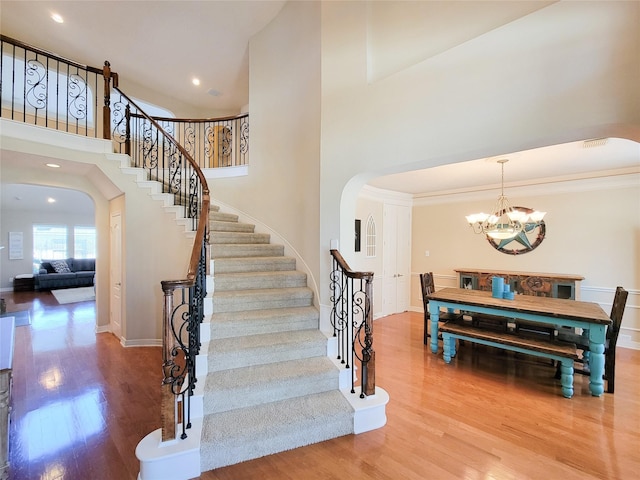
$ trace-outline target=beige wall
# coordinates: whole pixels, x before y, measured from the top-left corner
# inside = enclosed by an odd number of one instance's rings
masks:
[[[383,286],[382,282],[383,268],[383,236],[384,232],[383,215],[383,209],[384,205],[383,201],[369,196],[362,195],[358,197],[355,218],[361,219],[361,251],[353,253],[352,260],[349,265],[353,271],[359,271],[374,272],[374,277],[373,292],[374,296],[373,303],[373,313],[375,319],[382,315],[382,308],[383,304],[382,300]],[[371,257],[367,256],[367,247],[366,235],[367,221],[370,216],[375,223],[376,229],[376,244],[375,256]]]
[[[332,238],[341,239],[341,250],[347,261],[353,260],[351,238],[358,192],[367,179],[373,176],[498,155],[547,145],[603,136],[640,139],[640,72],[637,55],[640,44],[640,31],[637,27],[640,5],[636,2],[559,2],[449,49],[443,54],[420,60],[384,78],[369,82],[368,59],[376,53],[366,41],[371,19],[367,8],[375,8],[375,3],[355,2],[323,2],[322,7],[322,134],[320,251]],[[321,259],[322,300],[328,302],[328,284],[329,262]],[[590,236],[593,227],[585,225],[582,237]],[[554,37],[543,34],[550,28],[554,29]]]
[[[630,292],[620,339],[621,344],[640,349],[640,179],[637,174],[625,178],[618,178],[604,189],[521,195],[517,189],[509,189],[509,199],[515,204],[547,211],[545,240],[533,251],[520,255],[508,255],[495,250],[483,236],[474,234],[464,219],[466,214],[489,208],[493,205],[493,200],[458,201],[454,203],[415,205],[413,209],[411,306],[416,310],[422,311],[418,274],[433,270],[437,287],[457,285],[455,268],[480,268],[538,272],[577,274],[586,277],[581,284],[581,300],[598,302],[609,313],[616,285],[624,286]],[[602,186],[607,185],[607,179],[602,179]],[[429,251],[429,258],[424,255],[425,249]]]
[[[412,214],[411,265],[412,274],[410,310],[422,312],[423,308],[419,279],[419,273],[433,272],[437,288],[459,285],[455,269],[463,268],[573,274],[585,277],[580,286],[580,300],[598,302],[609,313],[616,286],[621,286],[630,291],[619,340],[619,346],[640,349],[640,174],[622,176],[553,184],[533,187],[509,187],[508,197],[513,204],[547,211],[545,240],[533,251],[518,255],[509,255],[499,252],[490,245],[482,235],[474,234],[466,222],[465,215],[492,207],[496,199],[487,192],[480,195],[458,194],[427,200],[416,197],[413,202]],[[370,214],[382,223],[383,204],[391,202],[393,193],[375,189],[363,189],[358,196],[356,218],[362,218],[364,223]],[[374,271],[374,315],[380,316],[382,301],[379,280],[382,274],[383,250],[374,258],[367,258],[364,251],[354,254],[350,266],[356,271]]]
[[[212,202],[221,201],[267,225],[285,239],[305,260],[313,277],[317,277],[320,251],[318,233],[319,224],[320,92],[320,45],[319,4],[315,2],[292,2],[287,4],[276,18],[262,31],[251,40],[250,47],[250,158],[249,175],[245,177],[210,180]],[[310,286],[315,279],[309,279]]]
[[[93,199],[95,206],[95,224],[97,232],[97,330],[108,331],[110,318],[109,290],[110,280],[110,213],[119,210],[123,211],[123,281],[124,289],[121,342],[126,345],[158,345],[161,340],[163,297],[160,281],[185,278],[192,244],[183,227],[175,223],[175,214],[165,211],[161,203],[150,196],[150,191],[139,187],[133,176],[123,174],[120,169],[121,156],[110,153],[110,142],[69,135],[47,129],[3,120],[1,179],[3,183],[25,183],[69,188],[85,192]],[[52,157],[63,167],[55,172],[41,165]]]
[[[109,270],[108,255],[109,243],[104,241],[106,235],[108,239],[108,202],[98,188],[82,176],[65,174],[61,172],[28,167],[29,163],[25,163],[25,168],[17,168],[6,160],[10,154],[3,150],[3,161],[1,171],[1,177],[2,183],[45,185],[72,189],[87,193],[93,202],[95,209],[95,214],[90,223],[95,224],[97,239],[96,248],[97,252],[96,265],[96,324],[98,328],[109,323],[108,298],[108,274]],[[34,215],[25,216],[18,214],[23,230],[32,230],[32,222],[45,220],[42,215]],[[3,212],[2,226],[4,235],[5,221],[10,223],[13,215],[9,212]],[[74,215],[69,215],[64,218],[69,222],[74,221]],[[31,255],[25,243],[25,251],[30,260]],[[7,141],[3,137],[3,148],[7,148]],[[3,271],[7,264],[3,262]],[[29,161],[21,155],[22,160]],[[3,277],[8,276],[4,272]],[[28,271],[19,273],[28,273]]]
[[[17,275],[34,273],[33,258],[33,224],[42,224],[64,225],[71,236],[75,226],[94,226],[94,213],[88,213],[75,214],[71,213],[52,213],[39,210],[30,210],[10,211],[3,203],[0,215],[0,243],[7,247],[9,232],[23,232],[23,259],[9,260],[9,248],[0,250],[0,289],[11,289],[13,285],[9,278]],[[73,244],[68,246],[69,257],[73,257]],[[93,201],[88,197],[86,201],[93,205]]]

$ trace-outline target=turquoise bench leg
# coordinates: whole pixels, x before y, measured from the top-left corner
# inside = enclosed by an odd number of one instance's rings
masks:
[[[573,385],[573,378],[574,374],[573,361],[572,359],[561,359],[561,381],[563,396],[567,398],[571,398],[574,392]]]
[[[453,356],[455,356],[455,338],[451,336],[451,335],[447,333],[443,333],[443,356],[445,363],[450,363]]]
[[[564,358],[554,355],[546,354],[525,349],[506,345],[495,342],[478,340],[464,336],[463,339],[490,346],[546,358],[550,358],[560,362],[561,383],[563,396],[567,398],[572,398],[574,391],[573,387],[574,373],[574,360],[570,358]],[[461,339],[457,335],[445,332],[442,332],[443,344],[443,359],[448,365],[456,354],[456,339]]]

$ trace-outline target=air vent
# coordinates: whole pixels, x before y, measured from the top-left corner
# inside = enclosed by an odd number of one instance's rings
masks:
[[[607,143],[608,139],[606,138],[601,138],[597,139],[585,140],[583,143],[583,148],[590,148],[603,146]]]

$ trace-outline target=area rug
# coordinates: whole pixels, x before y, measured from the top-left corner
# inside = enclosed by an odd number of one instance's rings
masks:
[[[79,287],[81,288],[76,288],[53,290],[51,292],[57,300],[59,304],[67,304],[95,300],[95,294],[94,287]]]
[[[14,317],[15,325],[16,327],[21,326],[26,326],[31,324],[30,314],[28,310],[13,312],[9,313],[9,312],[1,314],[0,317]]]

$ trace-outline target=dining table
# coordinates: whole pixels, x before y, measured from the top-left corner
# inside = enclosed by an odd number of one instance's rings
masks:
[[[520,320],[547,325],[554,325],[558,328],[567,327],[575,329],[582,329],[582,333],[589,341],[588,359],[590,371],[590,391],[593,396],[601,396],[604,391],[603,375],[604,371],[606,332],[611,323],[610,317],[598,303],[531,295],[515,295],[513,299],[495,298],[490,291],[448,287],[436,291],[428,295],[431,333],[430,347],[433,353],[438,353],[438,325],[440,313],[443,309],[452,312],[457,311],[464,314],[465,312],[502,317],[508,320]]]

